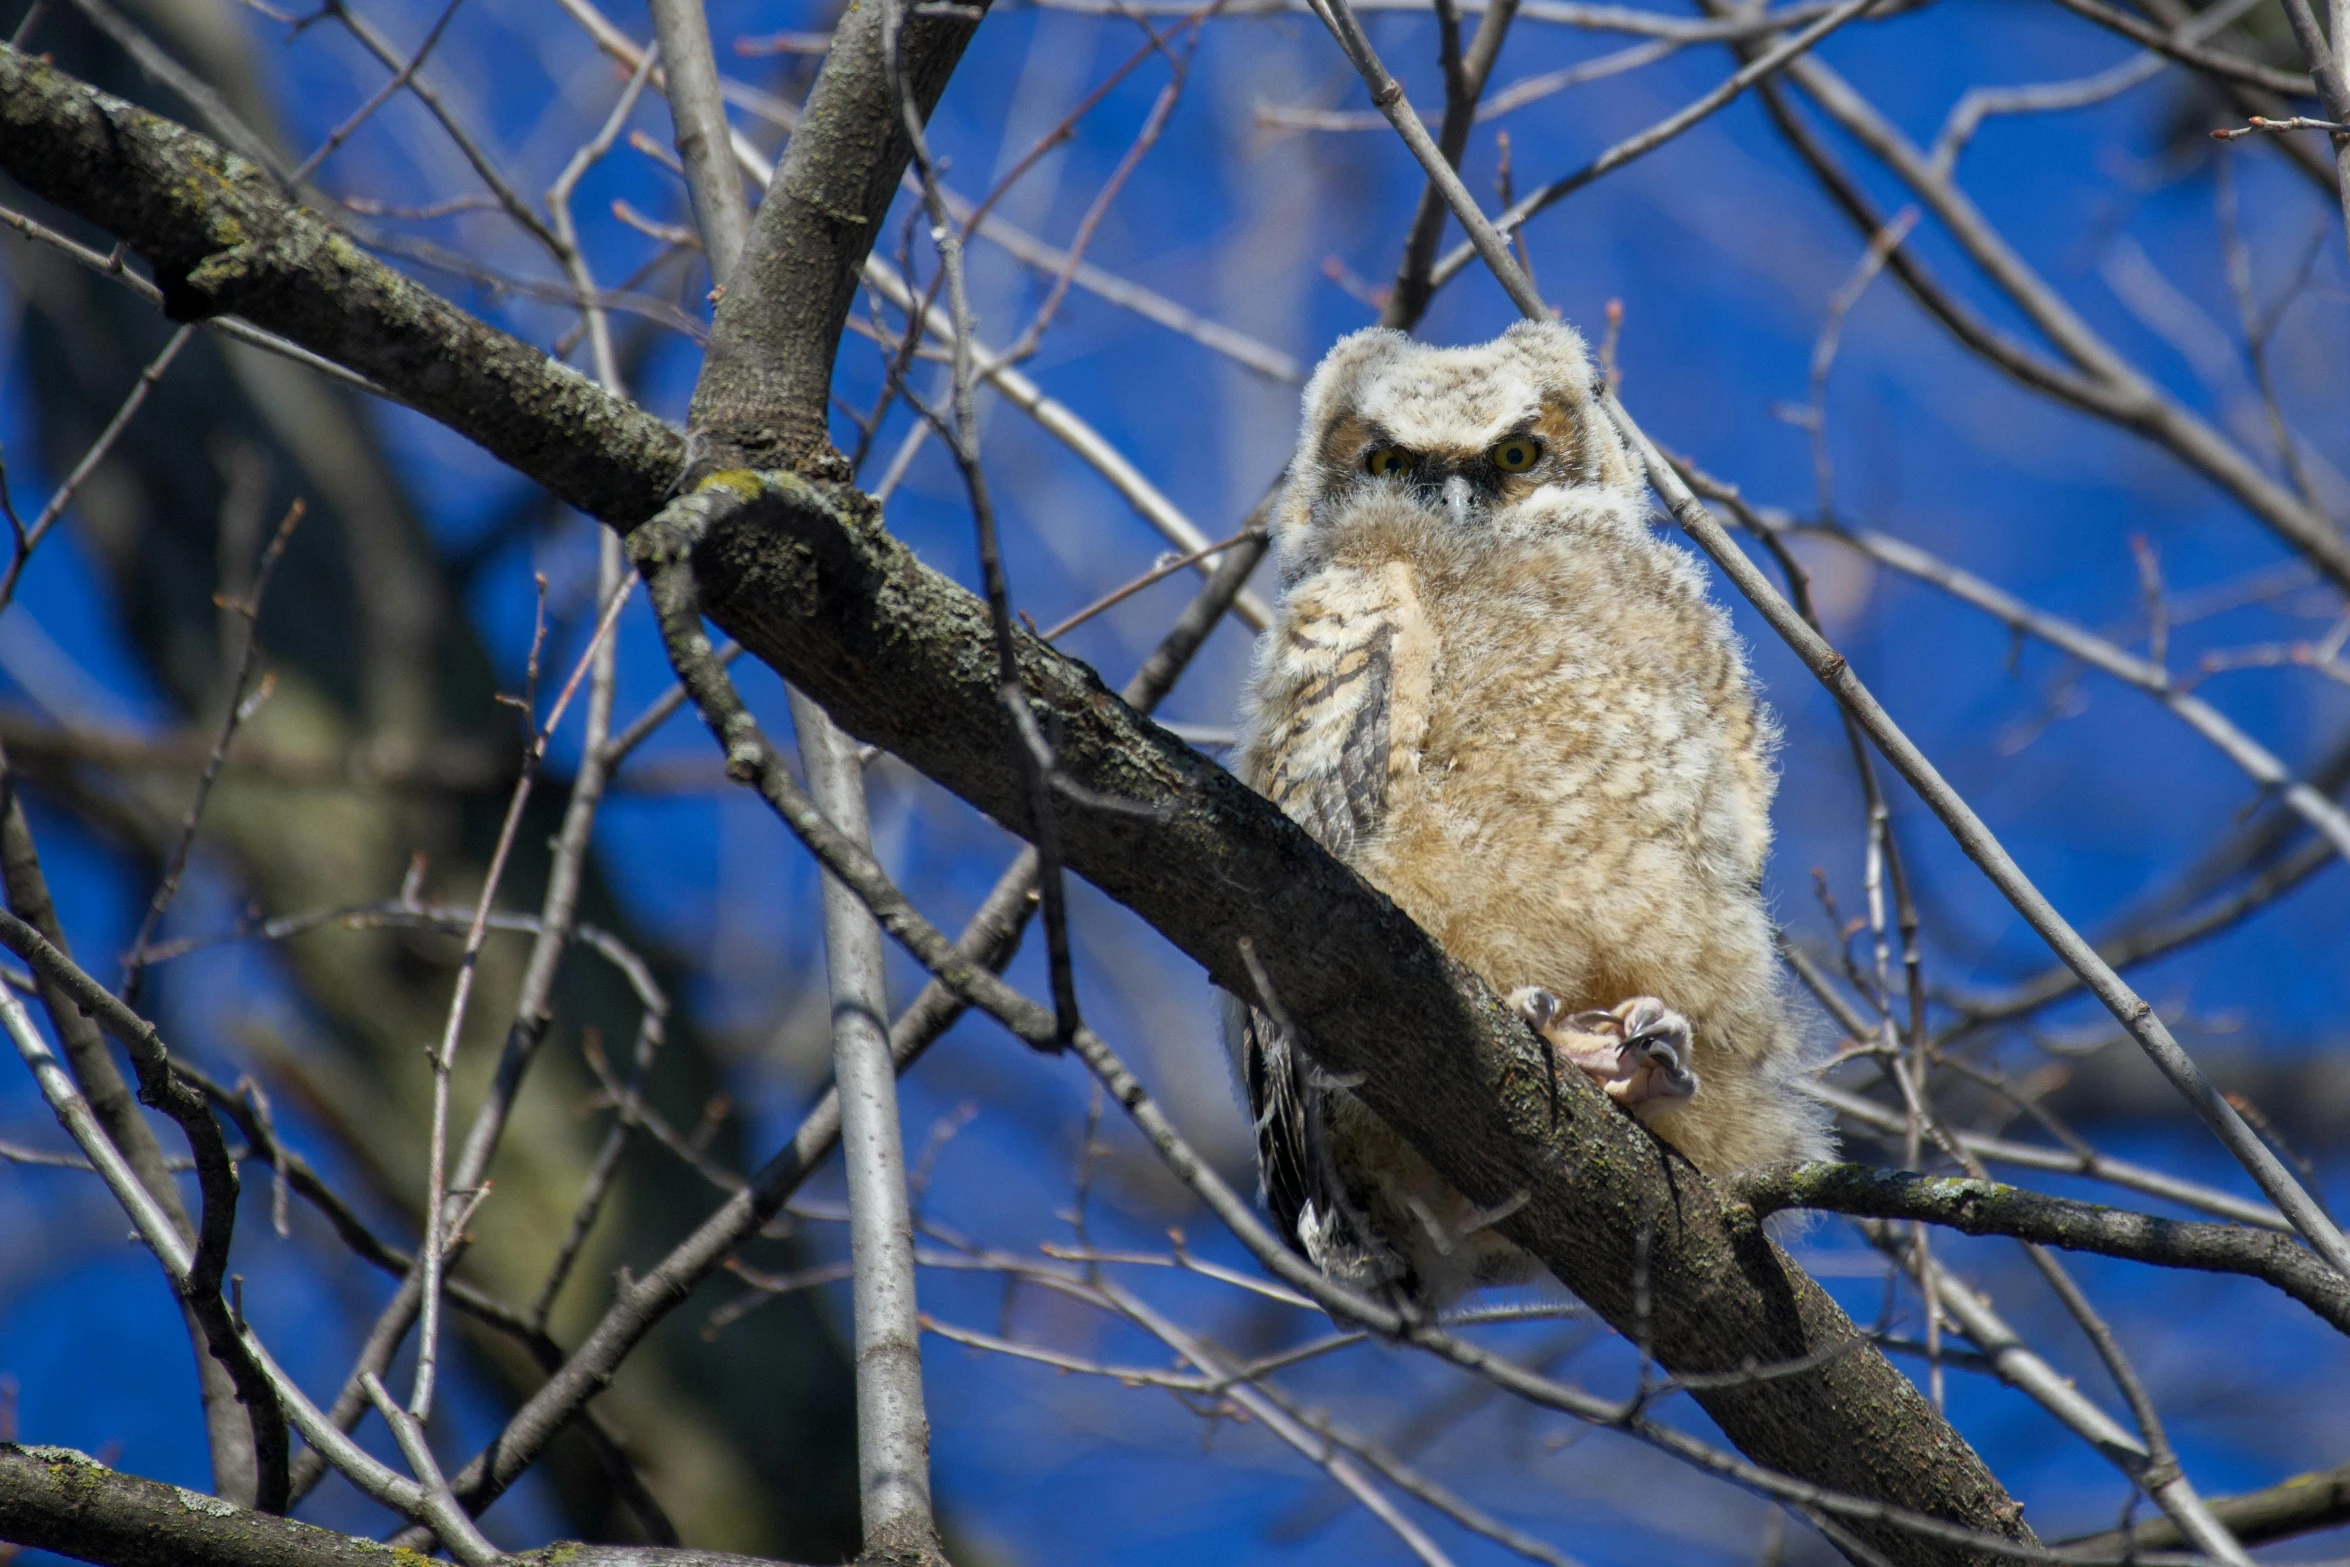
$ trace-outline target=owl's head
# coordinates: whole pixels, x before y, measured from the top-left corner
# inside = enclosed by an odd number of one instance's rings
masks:
[[[1561,514],[1558,506],[1525,506],[1540,495],[1635,522],[1642,511],[1640,473],[1597,400],[1595,373],[1579,334],[1561,323],[1520,321],[1491,343],[1459,348],[1433,348],[1394,330],[1367,328],[1335,344],[1305,389],[1302,433],[1274,524],[1283,577],[1292,582],[1316,569],[1352,520],[1394,516],[1405,507],[1467,536],[1532,526]]]

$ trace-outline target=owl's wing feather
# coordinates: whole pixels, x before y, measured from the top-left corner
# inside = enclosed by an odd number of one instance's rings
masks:
[[[1251,1112],[1264,1200],[1282,1235],[1292,1248],[1313,1260],[1301,1233],[1301,1222],[1322,1186],[1317,1136],[1308,1086],[1288,1035],[1271,1017],[1254,1007],[1236,1007],[1240,1037],[1240,1058]]]
[[[1396,564],[1380,570],[1334,569],[1290,594],[1259,682],[1261,732],[1246,767],[1254,783],[1330,852],[1355,864],[1388,822],[1394,776],[1415,764],[1426,721],[1434,643],[1408,568]],[[1322,1138],[1323,1103],[1328,1094],[1285,1030],[1261,1009],[1236,1008],[1241,1063],[1256,1135],[1266,1204],[1293,1246],[1325,1269],[1351,1267],[1376,1249],[1330,1163]]]
[[[1267,783],[1267,795],[1334,854],[1345,860],[1382,827],[1386,809],[1394,626],[1382,621],[1321,627],[1346,637],[1343,642],[1309,647],[1321,668],[1304,682],[1274,741],[1275,765]],[[1294,626],[1284,634],[1301,641],[1311,633]]]
[[[1274,634],[1280,639],[1263,673],[1261,696],[1268,721],[1260,744],[1258,787],[1334,854],[1352,862],[1386,823],[1392,777],[1415,760],[1425,724],[1433,641],[1409,569],[1397,563],[1381,570],[1335,569],[1294,593]]]

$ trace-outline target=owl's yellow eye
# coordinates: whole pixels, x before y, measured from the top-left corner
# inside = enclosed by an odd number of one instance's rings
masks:
[[[1541,443],[1532,437],[1511,437],[1500,442],[1487,454],[1495,466],[1505,472],[1517,473],[1529,470],[1539,461],[1543,449]]]
[[[1370,474],[1379,478],[1399,478],[1408,474],[1413,466],[1411,455],[1399,447],[1383,446],[1372,449],[1365,458],[1365,467]]]

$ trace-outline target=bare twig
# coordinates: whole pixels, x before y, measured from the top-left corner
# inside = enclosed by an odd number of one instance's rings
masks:
[[[2221,49],[2209,47],[2180,31],[2165,31],[2098,0],[2057,0],[2070,11],[2208,75],[2287,96],[2315,96],[2310,78],[2280,71]]]
[[[792,1138],[754,1177],[653,1268],[623,1288],[573,1354],[517,1412],[486,1453],[470,1462],[453,1485],[468,1507],[478,1512],[501,1494],[605,1385],[626,1356],[745,1240],[770,1220],[840,1138],[841,1108],[837,1086],[821,1097]],[[1266,547],[1261,534],[1236,546],[1125,689],[1126,699],[1146,712],[1162,699],[1226,610]],[[1001,878],[954,945],[963,960],[992,969],[1006,963],[1033,908],[1036,867],[1033,852],[1021,855]],[[892,1060],[901,1074],[963,1013],[967,1004],[960,993],[934,977],[891,1029]],[[713,652],[709,661],[722,671],[726,658]]]
[[[449,0],[408,61],[362,105],[329,133],[328,137],[287,178],[288,185],[299,186],[380,108],[407,85],[436,47],[463,0]]]
[[[29,526],[16,529],[11,557],[5,571],[0,573],[0,607],[7,606],[34,551],[57,522],[85,482],[112,451],[158,381],[183,349],[195,328],[190,324],[177,327],[153,360],[143,370],[115,414]]]
[[[1843,24],[1859,16],[1882,0],[1843,0],[1796,33],[1765,50],[1716,87],[1654,125],[1609,147],[1584,167],[1540,187],[1521,198],[1492,224],[1504,233],[1516,233],[1529,218],[1611,172],[1655,150],[1712,115],[1750,87],[1781,70]],[[1438,288],[1459,272],[1483,246],[1472,244],[1456,249],[1436,264],[1430,284]]]
[[[2229,492],[2251,513],[2340,585],[2350,586],[2350,546],[2328,518],[2281,485],[2222,434],[2178,402],[2120,354],[2030,266],[1946,172],[1833,69],[1813,56],[1789,61],[1783,77],[1899,176],[1972,259],[2073,367],[2056,366],[1998,333],[1937,286],[1901,247],[1888,260],[1897,278],[1967,345],[2019,379],[2154,442]],[[1762,87],[1775,119],[1856,224],[1872,235],[1883,225],[1867,198],[1792,119],[1772,82]],[[1725,7],[1727,0],[1705,0],[1709,7]]]
[[[127,1005],[136,1005],[141,975],[150,958],[150,943],[162,917],[176,895],[209,795],[221,772],[229,748],[240,725],[267,692],[267,686],[247,699],[259,650],[259,611],[270,578],[306,508],[299,498],[290,507],[262,555],[243,599],[222,601],[222,608],[244,622],[243,646],[227,692],[227,709],[173,846],[166,858],[164,875],[155,892],[125,960],[120,992]]]
[[[1446,0],[1439,13],[1446,102],[1437,144],[1447,164],[1457,169],[1476,119],[1478,106],[1517,9],[1516,0],[1498,0],[1487,7],[1465,52],[1461,47],[1457,14]],[[1430,275],[1449,208],[1437,186],[1431,181],[1423,189],[1381,320],[1383,325],[1409,330],[1424,313],[1433,290]]]
[[[2258,134],[2279,134],[2307,130],[2316,130],[2338,135],[2350,132],[2350,127],[2333,121],[2302,116],[2273,119],[2255,115],[2243,127],[2214,129],[2210,134],[2214,140],[2227,141]]]
[[[203,1171],[201,1222],[192,1223],[153,1126],[142,1115],[103,1036],[96,1007],[118,1002],[74,967],[28,822],[18,774],[0,752],[0,872],[9,904],[8,929],[22,923],[21,941],[37,942],[53,963],[28,963],[78,1092],[100,1130],[192,1258],[201,1246],[212,1288],[209,1298],[175,1288],[194,1351],[216,1492],[276,1511],[289,1505],[285,1426],[267,1395],[255,1388],[255,1368],[231,1346],[218,1305],[218,1277],[224,1269],[235,1216],[235,1173],[223,1150]],[[183,1114],[192,1155],[203,1153],[198,1140],[217,1139],[218,1127],[190,1107],[157,1072],[156,1054],[134,1055],[142,1097]]]
[[[749,230],[748,206],[731,152],[731,140],[702,0],[657,0],[650,9],[659,51],[668,63],[665,84],[679,157],[685,170],[698,229],[709,261],[713,287],[723,286],[745,244]]]
[[[626,601],[628,585],[624,578],[609,594],[583,657],[526,749],[524,775],[517,784],[487,870],[471,928],[467,932],[457,981],[440,1041],[430,1058],[433,1071],[433,1106],[429,1149],[424,1242],[420,1250],[419,1356],[407,1410],[420,1421],[429,1415],[432,1405],[441,1280],[447,1257],[449,1179],[446,1135],[451,1069],[464,1024],[491,907],[545,749],[582,679],[590,672]],[[478,1188],[482,1175],[463,1169],[473,1177],[467,1186]],[[467,1155],[472,1155],[475,1138],[468,1138]],[[531,656],[535,680],[537,648]],[[549,943],[559,955],[560,942]]]

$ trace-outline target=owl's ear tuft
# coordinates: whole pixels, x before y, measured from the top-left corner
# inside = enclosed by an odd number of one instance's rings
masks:
[[[1506,329],[1500,341],[1520,350],[1552,361],[1570,361],[1588,364],[1588,353],[1584,338],[1576,329],[1562,321],[1553,320],[1541,321],[1522,319]]]
[[[1406,332],[1371,326],[1338,339],[1318,366],[1303,392],[1304,440],[1310,444],[1335,409],[1352,406],[1356,400],[1355,391],[1366,368],[1387,362],[1416,346]]]

